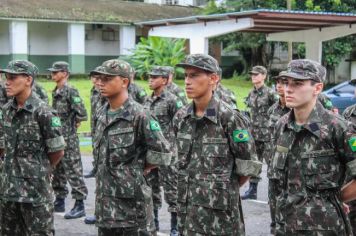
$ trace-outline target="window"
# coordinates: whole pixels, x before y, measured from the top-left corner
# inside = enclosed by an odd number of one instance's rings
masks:
[[[166,0],[166,4],[169,5],[177,5],[178,4],[178,0]]]
[[[85,40],[93,40],[94,38],[94,31],[92,30],[85,30]]]
[[[118,31],[110,30],[103,30],[102,33],[102,40],[105,41],[119,41],[119,33]]]

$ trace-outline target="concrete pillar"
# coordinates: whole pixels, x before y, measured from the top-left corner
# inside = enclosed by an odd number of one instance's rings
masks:
[[[306,50],[306,59],[310,59],[318,62],[321,63],[322,57],[322,41],[314,40],[311,36],[310,40],[306,40],[305,44]]]
[[[71,72],[75,74],[80,74],[85,73],[85,25],[83,24],[71,23],[72,24],[68,24],[68,61],[70,65],[71,69]]]
[[[10,21],[9,26],[10,35],[9,40],[10,38],[10,51],[11,59],[13,60],[20,59],[27,60],[28,58],[28,26],[27,21]]]
[[[208,38],[200,37],[191,37],[190,40],[190,54],[202,53],[203,54],[208,54],[209,45],[208,44]]]
[[[119,40],[120,46],[119,44],[120,50],[120,55],[128,55],[132,54],[130,50],[134,49],[136,44],[136,30],[135,26],[120,26],[120,30],[119,34],[120,42]]]
[[[351,64],[351,75],[350,79],[356,79],[356,61],[352,61]]]

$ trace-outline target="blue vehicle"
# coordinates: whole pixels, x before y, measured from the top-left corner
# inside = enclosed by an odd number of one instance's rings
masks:
[[[350,82],[349,81],[345,81],[323,92],[327,97],[329,97],[333,105],[333,106],[337,108],[340,114],[344,113],[343,112],[347,107],[352,105],[356,103],[355,90],[356,87],[355,84],[350,84]]]

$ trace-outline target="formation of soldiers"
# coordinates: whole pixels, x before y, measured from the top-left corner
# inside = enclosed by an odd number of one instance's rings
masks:
[[[118,59],[108,60],[89,73],[93,86],[91,93],[91,132],[93,139],[93,168],[85,177],[96,177],[95,216],[87,216],[84,221],[88,224],[97,224],[99,236],[126,235],[155,235],[159,229],[158,212],[162,205],[161,186],[171,219],[171,236],[182,235],[246,235],[241,200],[257,198],[257,188],[263,160],[268,165],[269,191],[269,200],[271,212],[271,233],[275,235],[353,235],[352,230],[356,231],[356,137],[355,130],[356,105],[345,110],[343,117],[330,111],[332,105],[328,99],[320,96],[326,74],[325,68],[316,62],[309,60],[294,60],[289,63],[287,70],[272,78],[276,86],[276,92],[265,85],[267,70],[261,66],[254,66],[250,72],[254,87],[246,99],[249,117],[237,109],[235,95],[220,84],[222,73],[217,61],[212,56],[201,54],[191,54],[176,66],[185,69],[185,92],[173,82],[174,68],[166,66],[155,66],[148,72],[151,94],[147,95],[145,91],[134,83],[135,71],[128,62]],[[68,62],[55,62],[49,70],[56,86],[52,93],[53,103],[50,107],[43,91],[35,81],[38,71],[37,67],[29,61],[10,61],[7,68],[0,71],[5,77],[5,82],[0,84],[0,142],[1,162],[0,195],[1,205],[0,209],[1,235],[54,235],[53,212],[65,212],[65,199],[68,195],[67,180],[70,185],[75,203],[72,209],[64,215],[67,220],[85,216],[84,200],[89,192],[84,182],[77,129],[88,117],[83,102],[77,90],[67,84],[70,74]],[[247,192],[240,197],[239,188],[247,182],[251,183]]]

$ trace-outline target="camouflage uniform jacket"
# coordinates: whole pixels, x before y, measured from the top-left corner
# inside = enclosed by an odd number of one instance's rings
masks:
[[[93,138],[95,131],[95,123],[96,125],[95,118],[95,114],[99,109],[101,107],[105,104],[106,100],[105,98],[101,96],[100,91],[93,86],[93,87],[91,90],[90,100],[91,108],[90,120],[91,124],[91,134]]]
[[[3,81],[0,81],[0,105],[1,109],[8,101],[10,99],[7,97],[5,85]]]
[[[214,93],[214,95],[215,95],[222,100],[232,107],[233,109],[237,109],[236,101],[236,97],[233,91],[230,90],[220,84],[219,83]]]
[[[87,121],[87,113],[83,102],[79,95],[78,90],[66,84],[61,89],[55,89],[52,93],[53,103],[52,107],[57,111],[59,116],[60,116],[63,128],[62,133],[65,138],[76,135],[76,122]]]
[[[278,95],[270,88],[265,85],[258,89],[254,88],[248,95],[246,99],[246,104],[250,111],[251,117],[252,135],[256,141],[268,141],[270,136],[269,133],[269,129],[267,125],[269,118],[267,114],[268,109],[276,102],[278,101]]]
[[[172,122],[175,114],[183,105],[183,104],[175,95],[171,93],[164,89],[160,95],[161,96],[153,97],[153,93],[150,97],[149,96],[144,104],[145,108],[151,111],[151,112],[157,119],[162,129],[162,132],[167,141],[171,144],[171,150],[173,155],[172,158],[172,163],[176,163],[176,151],[175,138],[173,130],[173,126]]]
[[[33,91],[37,94],[39,98],[43,100],[44,102],[48,104],[49,103],[48,98],[48,96],[46,90],[36,82],[35,81],[32,87],[32,91]]]
[[[151,115],[149,111],[144,111],[144,109],[140,104],[129,98],[123,105],[109,124],[108,121],[108,114],[109,106],[108,104],[101,108],[97,114],[98,118],[97,128],[94,139],[94,145],[99,154],[98,165],[98,171],[96,181],[96,208],[95,213],[97,221],[96,226],[106,228],[137,227],[141,226],[146,227],[146,216],[145,207],[151,197],[151,193],[148,193],[146,184],[143,174],[145,164],[160,165],[169,165],[171,156],[170,148],[161,131],[159,124]]]
[[[278,121],[275,131],[275,150],[273,154],[271,165],[271,174],[273,179],[277,180],[277,185],[280,190],[277,199],[276,219],[277,223],[277,235],[308,235],[312,232],[317,235],[350,235],[348,230],[349,225],[338,196],[344,182],[346,169],[352,178],[356,178],[356,156],[355,147],[356,137],[355,132],[350,123],[328,111],[318,102],[310,115],[308,123],[299,128],[294,124],[294,112],[288,113]]]
[[[264,156],[269,155],[267,156],[272,156],[273,144],[272,142],[274,130],[277,122],[281,117],[288,113],[291,109],[285,106],[283,107],[281,106],[280,101],[278,101],[269,108],[267,112],[267,115],[269,118],[267,126],[268,127],[270,131],[269,130],[270,137],[268,142],[266,142],[266,144],[264,152]],[[267,177],[271,177],[269,175],[269,171],[267,171]],[[272,158],[267,158],[267,160],[270,160]]]
[[[129,87],[128,88],[128,92],[130,97],[137,102],[141,104],[143,104],[145,102],[147,95],[144,89],[139,86],[138,85],[134,83],[130,83]]]
[[[356,104],[353,105],[348,107],[344,110],[343,114],[342,114],[345,119],[349,121],[354,125],[354,126],[356,130]]]
[[[177,164],[178,170],[178,214],[180,218],[180,233],[184,230],[184,235],[188,235],[187,230],[196,234],[211,235],[244,235],[241,205],[239,197],[239,186],[238,182],[239,176],[257,176],[262,165],[257,159],[254,143],[242,115],[213,95],[203,117],[196,117],[194,113],[194,104],[192,103],[180,109],[174,117],[174,130],[177,140],[178,155],[179,159]]]
[[[12,99],[4,106],[1,114],[0,131],[2,138],[0,148],[5,149],[4,166],[2,176],[2,197],[4,201],[9,201],[29,203],[48,203],[53,201],[53,190],[50,182],[51,168],[49,159],[47,153],[57,152],[64,149],[65,145],[63,137],[61,134],[61,125],[59,117],[55,115],[54,110],[50,107],[33,93],[32,93],[25,103],[23,108],[18,110],[16,100]]]
[[[178,85],[173,82],[172,83],[167,85],[166,88],[167,90],[178,97],[183,103],[183,105],[186,105],[188,102],[186,95],[183,89],[178,86]]]

